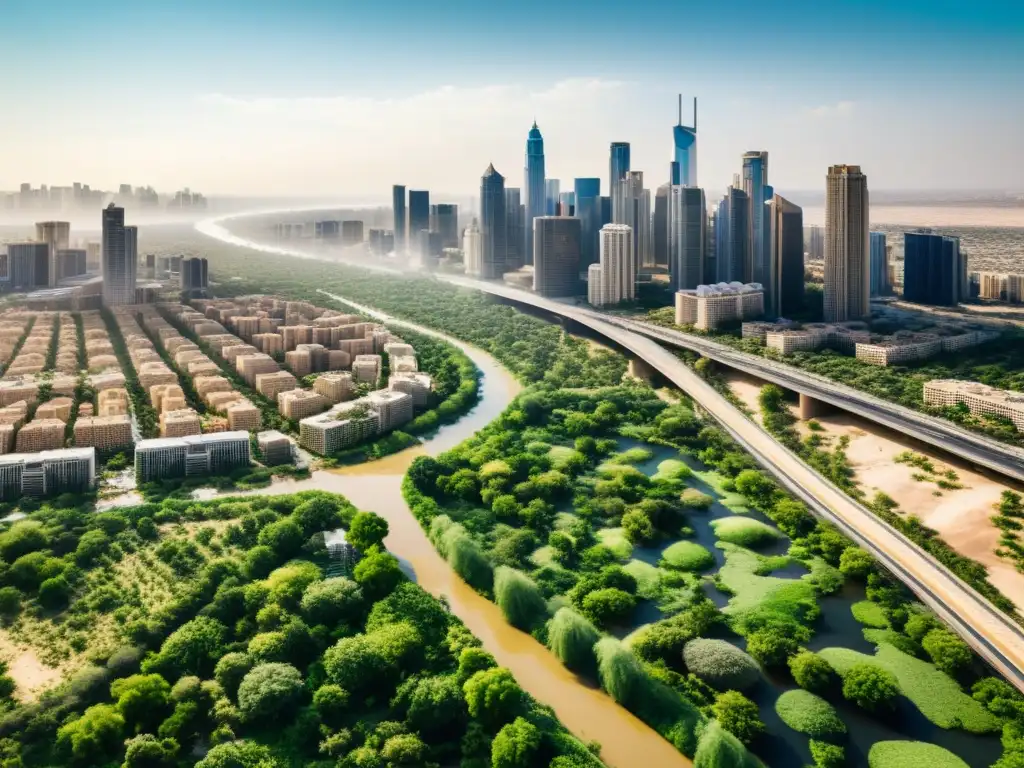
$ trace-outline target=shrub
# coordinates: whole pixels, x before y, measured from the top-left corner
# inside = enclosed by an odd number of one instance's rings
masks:
[[[713,720],[706,725],[701,734],[694,757],[694,768],[752,768],[756,764],[738,738],[732,734],[716,721]]]
[[[125,756],[122,768],[169,768],[174,765],[174,758],[179,746],[173,739],[165,739],[161,740],[149,733],[145,733],[125,741]]]
[[[332,725],[337,725],[343,717],[349,705],[349,695],[340,685],[328,683],[318,687],[313,696],[313,705],[325,723]]]
[[[846,727],[832,706],[822,698],[803,690],[798,689],[784,692],[776,701],[775,710],[784,723],[792,729],[815,738],[825,738],[846,733]]]
[[[843,696],[866,710],[877,713],[893,709],[899,690],[896,679],[887,671],[877,666],[869,664],[856,664],[843,675]]]
[[[345,537],[359,552],[366,552],[373,547],[380,547],[389,531],[388,522],[374,512],[359,511],[354,517]]]
[[[839,568],[844,575],[864,581],[870,574],[875,572],[875,561],[871,554],[856,546],[850,546],[845,549],[840,557]]]
[[[458,734],[467,717],[466,705],[461,686],[457,678],[452,675],[426,677],[417,682],[409,695],[407,718],[410,727],[432,741],[442,741]]]
[[[364,602],[361,588],[352,580],[341,576],[311,583],[304,591],[300,605],[302,613],[311,626],[321,624],[332,628],[342,623],[351,623],[357,620],[363,608]]]
[[[905,634],[916,642],[921,643],[926,635],[932,630],[941,627],[938,621],[934,615],[927,613],[916,613],[909,617],[904,628]]]
[[[650,680],[636,656],[615,638],[605,637],[596,644],[595,651],[598,661],[598,669],[601,686],[616,702],[628,708],[635,707]]]
[[[192,674],[207,677],[222,654],[226,628],[219,622],[206,616],[200,616],[178,627],[164,642],[157,657],[143,664],[144,671],[151,671],[146,667],[154,667],[158,670],[167,670],[172,678],[187,674]]]
[[[788,657],[797,651],[798,645],[796,638],[780,629],[766,627],[750,633],[747,637],[747,652],[760,663],[767,667],[777,667],[785,665]]]
[[[967,768],[967,764],[954,754],[938,746],[926,743],[910,741],[884,741],[873,744],[869,752],[868,759],[869,768]]]
[[[14,587],[8,586],[0,588],[0,615],[7,617],[12,617],[20,613],[22,596],[21,591]]]
[[[713,497],[694,488],[686,488],[680,496],[680,502],[685,508],[693,509],[706,510],[711,507],[714,502]]]
[[[247,653],[233,652],[223,655],[216,665],[214,675],[223,690],[229,697],[234,698],[242,680],[254,665],[254,661]]]
[[[926,634],[921,643],[923,648],[937,668],[954,677],[970,667],[973,662],[973,654],[969,646],[956,635],[946,629],[936,628]]]
[[[497,667],[475,673],[464,685],[463,689],[467,706],[471,716],[493,726],[499,726],[514,720],[527,702],[526,694],[519,686],[508,669]]]
[[[49,609],[56,609],[66,605],[71,594],[71,588],[66,578],[62,574],[51,578],[47,579],[41,583],[39,587],[38,598],[40,604]]]
[[[714,565],[714,556],[708,549],[697,543],[685,540],[674,543],[664,550],[662,554],[662,560],[665,567],[694,572],[704,570]]]
[[[491,762],[492,768],[530,768],[537,764],[538,753],[541,745],[541,733],[534,725],[521,717],[517,717],[514,721],[504,726],[495,737],[491,749]]]
[[[810,651],[802,651],[789,659],[788,663],[790,671],[798,685],[806,690],[818,693],[826,691],[836,683],[837,677],[831,664],[819,655]]]
[[[468,584],[475,589],[483,591],[489,591],[493,584],[494,575],[491,565],[473,540],[467,535],[461,535],[449,544],[447,558],[454,571]]]
[[[419,633],[410,623],[402,622],[387,625],[366,634],[341,639],[323,655],[323,662],[328,678],[352,693],[363,692],[377,686],[383,686],[403,675],[403,665],[422,649],[422,640]]]
[[[635,544],[642,544],[652,539],[654,535],[654,527],[650,518],[643,510],[634,508],[626,512],[623,516],[621,524],[627,538]]]
[[[688,670],[718,690],[745,690],[757,683],[760,678],[760,671],[756,662],[752,657],[740,649],[723,640],[713,639],[698,639],[690,641],[684,648],[683,657]]]
[[[606,628],[613,625],[620,625],[626,622],[636,605],[636,600],[634,596],[618,588],[611,587],[593,591],[586,595],[582,602],[582,610],[584,615],[600,627]]]
[[[127,723],[133,725],[154,724],[160,720],[168,703],[170,686],[164,678],[156,674],[136,675],[115,680],[110,687],[111,698],[116,699],[115,706]]]
[[[90,765],[101,765],[112,752],[120,746],[125,724],[124,719],[112,705],[100,704],[88,708],[81,716],[61,726],[57,732],[57,748],[70,756],[75,762]]]
[[[548,623],[548,647],[566,667],[576,672],[586,674],[596,671],[596,658],[594,654],[594,645],[600,638],[600,632],[582,616],[570,608],[564,607],[557,611],[555,615]]]
[[[744,744],[750,743],[754,738],[764,732],[765,727],[759,716],[759,710],[755,703],[737,691],[728,691],[718,695],[711,709],[714,716],[721,726],[737,737]]]
[[[509,624],[528,632],[547,617],[547,606],[542,594],[533,581],[523,573],[511,568],[503,566],[496,569],[494,586],[495,600]]]
[[[845,751],[842,746],[813,739],[811,739],[809,745],[812,758],[815,762],[815,768],[842,768],[846,764],[845,755]]]
[[[392,736],[386,740],[381,750],[381,756],[388,762],[388,766],[420,766],[424,764],[424,758],[426,754],[426,745],[414,734],[400,734]]]
[[[281,764],[271,753],[267,747],[245,740],[220,744],[212,748],[203,759],[195,764],[195,768],[280,768]]]
[[[396,558],[385,552],[372,552],[359,561],[354,570],[355,581],[363,588],[364,593],[373,599],[379,599],[390,593],[400,583],[405,579]]]
[[[750,548],[756,548],[771,543],[782,536],[778,531],[761,521],[736,515],[732,517],[722,518],[712,521],[711,525],[718,539],[740,546]]]
[[[298,670],[289,664],[277,663],[267,663],[256,666],[245,675],[238,689],[238,706],[245,720],[267,719],[292,710],[303,690],[303,679]]]

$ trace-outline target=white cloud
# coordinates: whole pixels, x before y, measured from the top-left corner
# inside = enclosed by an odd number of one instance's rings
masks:
[[[852,101],[840,101],[834,104],[822,105],[805,109],[804,111],[806,115],[817,118],[829,117],[836,115],[843,115],[850,114],[854,110],[856,103]]]

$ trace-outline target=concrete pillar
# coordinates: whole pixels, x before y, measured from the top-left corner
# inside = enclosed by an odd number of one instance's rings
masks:
[[[830,405],[805,394],[800,392],[799,399],[799,419],[806,420],[829,414],[833,409]]]
[[[647,363],[642,360],[635,358],[631,358],[628,367],[628,374],[632,377],[648,383],[651,382],[654,371]]]

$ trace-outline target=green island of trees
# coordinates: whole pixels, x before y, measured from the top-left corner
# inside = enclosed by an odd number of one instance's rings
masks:
[[[16,688],[17,671],[0,668],[0,764],[5,768],[64,766],[250,768],[442,766],[596,768],[603,763],[561,726],[551,711],[533,700],[444,606],[402,575],[396,559],[380,547],[388,524],[372,513],[358,512],[341,496],[314,491],[287,496],[228,498],[203,503],[173,499],[102,513],[64,498],[38,508],[0,533],[0,605],[6,632],[28,645],[41,660],[63,666],[64,680],[35,698]],[[364,550],[354,566],[326,552],[322,531],[343,528]]]

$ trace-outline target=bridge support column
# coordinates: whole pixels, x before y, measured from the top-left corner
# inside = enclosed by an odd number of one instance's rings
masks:
[[[801,393],[799,396],[799,419],[806,420],[829,414],[833,409],[830,405],[805,394]]]
[[[650,383],[654,374],[653,369],[645,362],[636,358],[631,358],[628,367],[628,374],[632,377]]]

